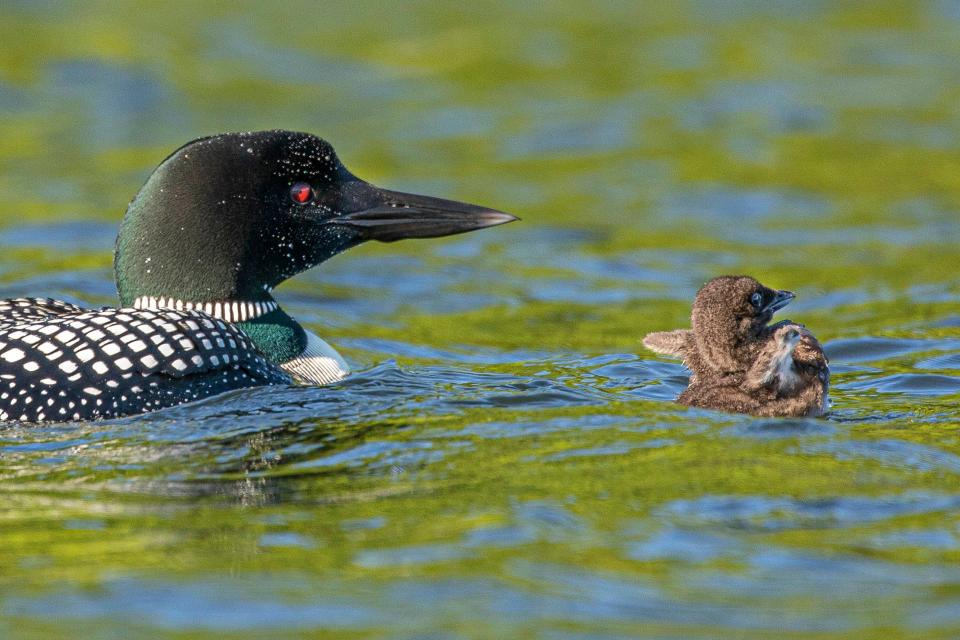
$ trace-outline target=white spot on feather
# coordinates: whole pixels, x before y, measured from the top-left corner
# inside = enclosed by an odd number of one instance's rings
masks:
[[[14,348],[4,352],[0,357],[7,362],[14,363],[24,358],[25,356],[24,352],[18,348]]]

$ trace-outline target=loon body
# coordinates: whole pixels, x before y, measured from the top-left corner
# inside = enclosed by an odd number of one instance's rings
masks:
[[[676,399],[682,404],[761,416],[819,416],[826,410],[829,381],[828,361],[818,341],[805,327],[786,321],[769,325],[774,313],[787,305],[794,296],[792,292],[773,290],[746,276],[721,276],[706,283],[697,294],[691,314],[692,328],[647,334],[643,342],[646,347],[657,353],[681,358],[691,372],[689,387]]]
[[[741,377],[701,377],[695,381],[678,397],[678,402],[692,406],[760,416],[816,417],[825,413],[828,407],[829,370],[827,358],[815,337],[801,325],[789,323],[779,325],[763,344],[749,370]]]
[[[114,265],[121,307],[90,310],[47,298],[0,299],[0,420],[35,422],[109,418],[141,413],[205,398],[233,389],[274,384],[326,384],[346,377],[350,368],[329,344],[303,328],[279,306],[270,294],[278,283],[366,240],[392,241],[407,238],[444,236],[515,221],[510,214],[464,203],[379,189],[353,176],[338,160],[331,144],[310,134],[281,131],[224,134],[195,140],[179,148],[159,165],[130,204],[118,234]]]

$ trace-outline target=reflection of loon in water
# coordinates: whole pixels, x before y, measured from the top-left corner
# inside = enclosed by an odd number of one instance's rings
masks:
[[[794,296],[791,292],[771,290],[748,276],[721,276],[710,281],[697,293],[691,316],[692,329],[650,333],[644,339],[644,345],[655,352],[681,358],[692,373],[689,386],[678,398],[678,402],[693,406],[764,416],[819,416],[826,410],[829,381],[828,361],[818,341],[806,328],[788,321],[768,326],[774,313],[788,304]]]

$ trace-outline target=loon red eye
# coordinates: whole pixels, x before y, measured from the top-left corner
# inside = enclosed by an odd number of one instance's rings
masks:
[[[310,185],[306,183],[299,182],[294,184],[290,188],[290,197],[293,202],[300,204],[304,204],[310,202],[314,196],[313,191]]]

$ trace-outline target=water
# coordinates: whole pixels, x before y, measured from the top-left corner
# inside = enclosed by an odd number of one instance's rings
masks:
[[[0,428],[0,637],[251,638],[747,638],[956,637],[960,632],[960,184],[960,4],[945,2],[842,4],[814,2],[552,3],[548,6],[325,3],[189,8],[179,3],[3,3],[0,15],[0,296],[49,295],[92,306],[112,303],[111,243],[123,209],[155,163],[188,138],[219,131],[277,127],[310,130],[329,139],[353,172],[383,186],[479,202],[519,214],[524,222],[461,237],[356,248],[279,288],[284,307],[341,350],[359,373],[333,388],[257,389],[141,417],[87,424]],[[645,332],[684,326],[696,287],[712,275],[742,272],[799,294],[784,316],[807,323],[832,358],[834,407],[825,420],[758,419],[680,408],[669,402],[686,384],[680,365],[654,359],[639,343]]]

